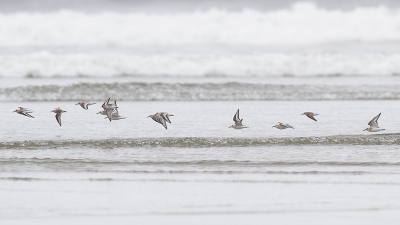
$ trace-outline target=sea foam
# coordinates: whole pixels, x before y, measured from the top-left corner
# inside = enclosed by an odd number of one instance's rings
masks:
[[[150,76],[213,77],[257,77],[280,76],[383,76],[400,75],[400,54],[387,54],[377,53],[353,55],[355,54],[329,53],[265,53],[253,54],[249,53],[231,54],[161,54],[157,53],[146,55],[141,54],[107,53],[94,54],[82,53],[66,53],[62,54],[47,52],[35,52],[23,54],[0,54],[0,77],[105,77],[128,76]]]
[[[123,13],[113,12],[87,13],[75,11],[64,11],[41,13],[25,12],[0,14],[0,46],[119,46],[158,45],[201,44],[246,44],[269,45],[285,45],[350,41],[383,41],[398,40],[400,36],[400,9],[390,9],[384,6],[363,8],[358,8],[348,11],[323,9],[312,3],[302,2],[285,9],[264,12],[252,9],[245,9],[241,11],[229,11],[221,9],[213,9],[191,12],[161,13]]]
[[[274,100],[288,100],[292,101],[307,100],[400,100],[400,91],[397,85],[335,85],[331,86],[327,85],[284,85],[262,84],[239,83],[235,82],[225,83],[151,83],[129,82],[120,82],[118,83],[83,83],[67,85],[49,85],[27,86],[0,89],[0,101],[80,101],[83,97],[92,101],[102,101],[110,96],[121,101],[225,101]]]
[[[400,33],[400,9],[390,9],[384,6],[352,9],[348,11],[323,9],[312,3],[304,2],[295,4],[289,8],[272,11],[260,11],[252,9],[245,9],[241,11],[229,11],[221,9],[211,9],[202,11],[166,13],[130,13],[112,12],[90,13],[74,11],[1,13],[0,18],[0,77],[81,77],[146,76],[187,76],[191,77],[214,76],[241,76],[245,77],[286,76],[355,76],[396,75],[400,74],[400,54],[398,54]]]

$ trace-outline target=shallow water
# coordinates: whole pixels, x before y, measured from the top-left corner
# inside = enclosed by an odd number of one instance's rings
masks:
[[[71,102],[3,102],[4,108],[11,109],[21,105],[33,109],[33,119],[2,110],[1,116],[8,123],[12,120],[13,126],[2,124],[0,170],[0,198],[6,200],[0,203],[2,220],[16,224],[31,220],[50,223],[60,218],[80,223],[86,223],[100,216],[105,218],[102,224],[112,218],[122,223],[135,219],[144,223],[159,223],[161,219],[175,223],[190,215],[205,223],[218,224],[214,219],[224,218],[228,215],[242,215],[238,221],[244,218],[263,220],[269,218],[275,218],[282,222],[282,214],[295,217],[316,213],[337,222],[344,212],[352,212],[344,215],[369,215],[355,221],[367,224],[384,214],[395,220],[398,214],[392,212],[400,209],[400,155],[398,149],[400,141],[396,117],[398,100],[381,101],[220,101],[118,102],[119,112],[128,119],[110,122],[102,116],[95,114],[101,109],[99,101],[85,110]],[[376,104],[382,114],[379,122],[385,131],[373,134],[362,132],[369,120],[377,113]],[[165,111],[174,114],[167,130],[146,116],[159,111]],[[238,107],[248,129],[236,130],[228,128],[233,122],[232,117]],[[62,115],[62,128],[58,125],[51,110],[59,106],[68,112]],[[277,121],[291,123],[296,129],[278,130],[272,127]],[[300,113],[309,109],[319,113],[316,123]]]
[[[278,1],[163,1],[156,5],[153,1],[32,1],[0,1],[0,200],[0,224],[142,224],[363,224],[397,224],[400,219],[400,132],[398,115],[400,75],[399,4],[393,0],[377,1],[329,1],[297,2],[292,0]],[[120,114],[127,119],[111,122],[96,113],[102,110],[101,105],[108,98],[117,100]],[[167,130],[146,116],[163,110],[173,115]],[[368,122],[380,112],[379,126],[387,130],[377,133],[364,132]],[[237,109],[247,129],[237,130],[228,128]],[[33,119],[11,112],[20,106],[32,109]],[[57,106],[65,110],[60,127],[51,111]],[[271,127],[278,122],[290,123],[296,129],[278,130]],[[97,102],[86,111],[74,104],[81,100]],[[317,112],[317,123],[301,114],[306,111]]]
[[[364,217],[352,220],[366,224],[370,224],[383,214],[393,220],[397,220],[398,214],[393,212],[400,208],[399,201],[400,156],[397,146],[336,145],[332,146],[309,145],[303,146],[285,146],[182,148],[170,147],[102,148],[84,148],[72,149],[68,147],[15,150],[1,150],[1,186],[0,197],[7,200],[0,204],[2,220],[15,223],[29,221],[52,222],[56,217],[77,222],[93,221],[97,217],[104,217],[102,224],[110,218],[121,222],[133,220],[157,223],[159,217],[176,222],[191,214],[196,220],[218,225],[218,218],[234,215],[251,220],[279,217],[283,214],[287,217],[308,216],[311,212],[328,219],[338,220],[338,215],[348,212],[346,222],[352,214]]]

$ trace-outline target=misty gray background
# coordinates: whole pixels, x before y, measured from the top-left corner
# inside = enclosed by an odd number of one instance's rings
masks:
[[[313,0],[307,1],[285,0],[233,0],[229,1],[219,0],[204,0],[200,1],[178,0],[0,0],[0,12],[31,11],[36,11],[41,12],[45,11],[70,10],[80,10],[89,12],[104,11],[118,11],[127,12],[132,11],[155,12],[187,11],[200,10],[204,10],[215,7],[230,10],[240,10],[244,8],[253,8],[261,11],[270,10],[275,10],[281,8],[286,8],[297,2],[309,2],[314,3],[321,7],[329,9],[335,9],[350,10],[359,7],[367,7],[381,5],[389,7],[400,7],[400,1],[394,0],[363,0],[359,1],[339,0]]]

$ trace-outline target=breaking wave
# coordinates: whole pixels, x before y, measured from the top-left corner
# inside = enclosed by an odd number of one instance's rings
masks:
[[[122,101],[187,101],[250,100],[396,100],[400,99],[400,89],[395,85],[369,86],[371,85],[348,86],[332,85],[334,86],[322,85],[286,85],[264,84],[256,84],[232,82],[228,83],[153,83],[128,82],[124,83],[80,83],[63,86],[57,85],[50,85],[28,86],[6,88],[0,89],[0,101],[80,101],[83,97],[92,101],[103,101],[111,96],[115,99]]]
[[[195,137],[167,138],[146,138],[124,139],[114,139],[110,140],[106,139],[96,140],[60,140],[56,141],[48,140],[34,140],[24,141],[0,142],[0,149],[18,149],[69,148],[98,148],[102,149],[113,148],[126,148],[149,147],[173,147],[192,148],[215,147],[238,147],[261,146],[288,145],[400,145],[400,133],[393,134],[365,135],[350,135],[336,136],[314,137],[296,137],[274,138],[217,138]]]
[[[156,44],[165,45],[194,44],[259,44],[263,45],[315,43],[345,41],[379,41],[398,40],[400,36],[400,16],[399,9],[391,9],[385,6],[360,8],[348,11],[323,9],[310,2],[300,2],[286,9],[264,12],[251,9],[245,9],[239,12],[229,11],[221,9],[212,9],[204,11],[169,13],[122,13],[114,12],[88,13],[73,11],[64,11],[44,13],[21,12],[0,14],[0,46],[85,46],[89,45],[100,46],[121,46],[152,45]]]
[[[236,77],[241,76],[252,77],[290,76],[388,76],[400,74],[400,54],[396,53],[385,54],[381,53],[367,54],[321,53],[231,53],[227,52],[215,53],[156,53],[143,54],[115,53],[56,53],[49,51],[0,54],[0,77],[7,77],[95,77],[138,76],[163,76],[184,77],[231,76]]]

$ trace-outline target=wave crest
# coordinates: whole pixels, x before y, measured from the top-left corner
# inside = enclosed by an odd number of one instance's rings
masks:
[[[364,86],[342,86],[336,85],[332,86],[322,85],[285,85],[263,84],[254,84],[233,82],[225,83],[154,83],[127,82],[123,83],[82,83],[63,86],[55,85],[26,86],[0,89],[0,101],[80,101],[83,97],[92,101],[102,101],[110,96],[121,101],[201,101],[206,100],[210,101],[227,100],[395,100],[400,99],[400,91],[396,85],[374,86],[362,85]]]
[[[327,10],[308,2],[295,3],[291,8],[265,12],[249,9],[238,12],[215,9],[185,13],[120,13],[114,12],[92,13],[86,13],[74,11],[63,11],[48,13],[18,13],[0,14],[0,26],[8,29],[0,29],[0,46],[93,46],[133,46],[147,44],[175,45],[184,44],[259,44],[263,45],[316,43],[353,40],[364,41],[377,41],[398,40],[400,33],[400,16],[399,9],[390,9],[384,6],[364,8],[357,8],[351,11]]]
[[[44,52],[0,54],[0,76],[7,77],[105,77],[128,76],[164,76],[187,77],[223,76],[244,77],[297,76],[372,76],[381,75],[388,76],[400,74],[400,54],[396,53],[390,54],[347,54],[341,53],[329,54],[317,53],[313,54],[293,53],[257,53],[253,54],[247,53],[205,53],[191,54],[175,53],[161,54],[157,53],[141,54],[111,53],[67,53],[59,54],[46,51]]]
[[[326,137],[296,137],[274,138],[218,138],[196,137],[166,138],[146,138],[124,139],[100,140],[58,140],[60,141],[44,140],[17,141],[11,142],[0,142],[0,149],[26,149],[49,148],[99,148],[126,148],[149,147],[171,147],[186,148],[231,147],[267,146],[282,145],[400,145],[400,133],[392,134],[364,135],[324,136]]]

